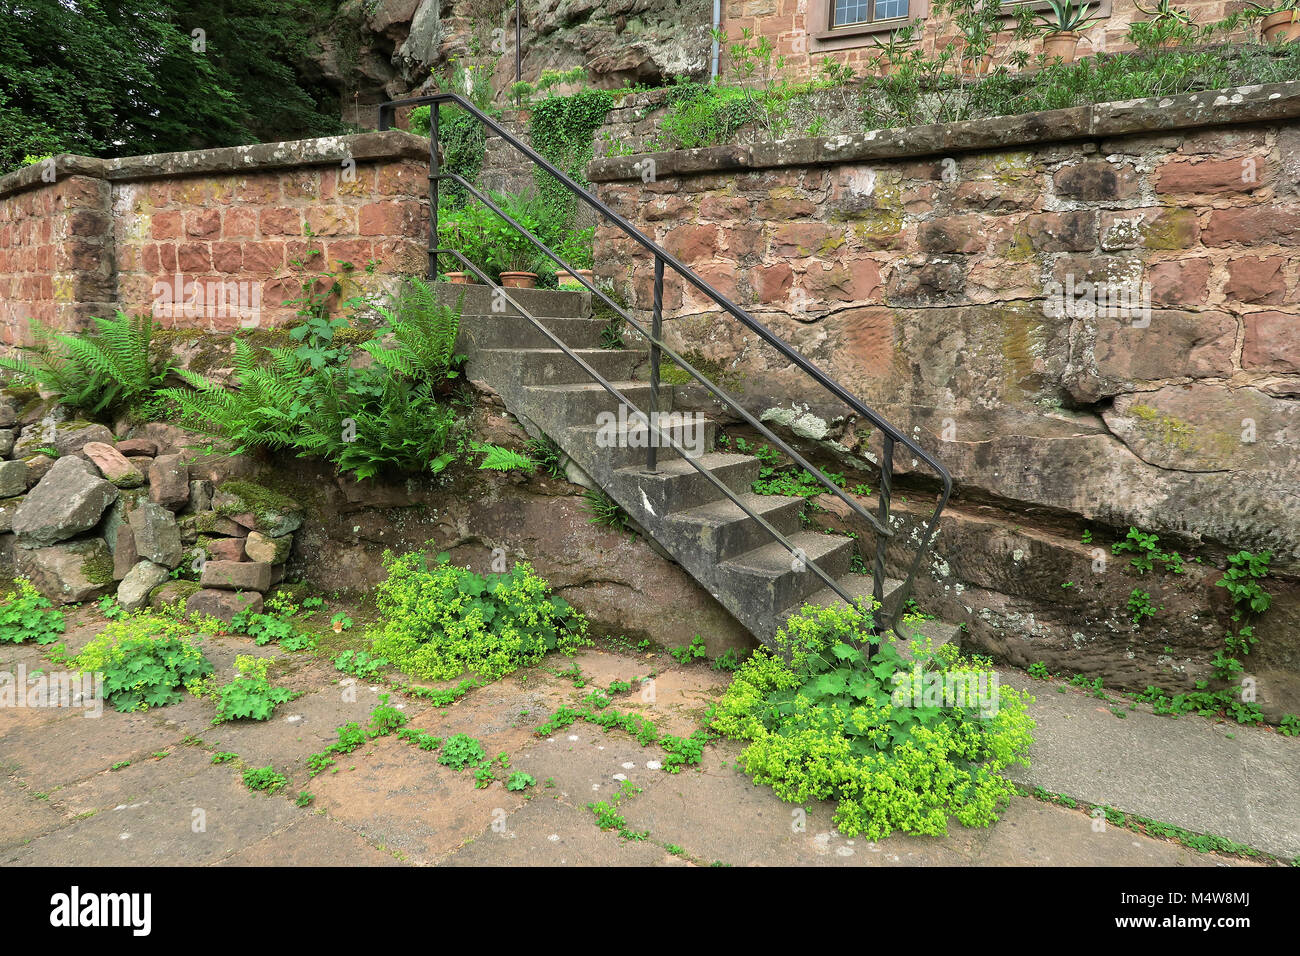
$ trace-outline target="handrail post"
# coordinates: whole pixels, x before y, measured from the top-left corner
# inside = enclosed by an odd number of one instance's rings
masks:
[[[662,257],[656,255],[653,294],[652,340],[650,351],[650,419],[647,423],[647,471],[654,472],[657,468],[657,432],[653,428],[657,426],[658,414],[660,376],[659,367],[661,356],[659,341],[661,341],[664,264]]]
[[[881,526],[887,529],[889,525],[890,500],[892,487],[892,466],[894,451],[894,439],[887,434],[883,434],[878,519]],[[880,610],[873,617],[876,632],[881,635],[893,622],[887,622],[882,626],[885,572],[885,554],[887,539],[883,536],[878,536],[873,567],[873,603],[880,605]]]
[[[436,250],[438,246],[438,220],[440,171],[439,164],[439,104],[434,103],[430,105],[430,171],[429,175],[430,185],[429,189],[430,203],[430,233],[427,272],[428,281],[436,281],[438,265]]]

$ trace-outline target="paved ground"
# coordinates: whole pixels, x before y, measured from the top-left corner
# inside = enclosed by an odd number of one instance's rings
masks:
[[[582,690],[560,671],[571,664],[561,657],[474,691],[459,703],[441,710],[395,695],[414,725],[441,736],[460,731],[481,739],[490,756],[502,751],[539,783],[524,794],[508,792],[501,781],[477,790],[471,772],[455,773],[407,742],[387,736],[339,759],[337,771],[308,779],[305,757],[334,741],[339,724],[367,720],[385,686],[348,686],[327,662],[222,637],[204,643],[219,673],[230,673],[237,652],[283,657],[279,681],[305,693],[265,723],[211,725],[212,703],[194,699],[147,713],[87,719],[71,709],[0,709],[0,865],[216,864],[225,865],[792,865],[1251,865],[1238,858],[1205,854],[1113,826],[1096,833],[1087,814],[1027,798],[1016,799],[997,827],[971,831],[953,823],[946,838],[846,839],[833,829],[829,803],[800,808],[783,803],[735,768],[740,745],[723,741],[708,746],[701,765],[673,776],[657,768],[663,751],[580,722],[545,739],[532,733],[555,709],[617,679],[631,681],[656,671],[654,703],[632,696],[618,699],[620,710],[642,710],[669,734],[688,735],[707,706],[726,686],[726,676],[701,665],[680,666],[666,656],[589,649],[576,659],[588,683]],[[1023,781],[1268,848],[1293,847],[1299,814],[1295,807],[1295,743],[1261,731],[1131,715],[1122,722],[1083,693],[1042,693],[1049,685],[1031,681],[1038,693],[1039,762]],[[626,779],[642,791],[619,804],[630,831],[649,831],[639,843],[599,829],[587,803],[611,798]],[[268,797],[245,789],[237,763],[211,764],[215,752],[234,752],[247,767],[273,766],[291,780],[282,792]],[[55,668],[36,647],[0,647],[0,670]],[[91,627],[70,631],[68,645],[75,650],[95,632]],[[294,805],[301,790],[315,797],[307,808]]]

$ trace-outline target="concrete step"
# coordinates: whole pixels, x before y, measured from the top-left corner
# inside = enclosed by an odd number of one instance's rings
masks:
[[[717,562],[760,547],[772,541],[770,534],[735,502],[724,498],[666,516],[666,523],[693,539],[701,551]],[[763,495],[747,492],[738,496],[750,510],[759,515],[783,534],[789,536],[800,530],[800,512],[805,499],[798,497]]]
[[[802,565],[786,547],[776,540],[722,562],[719,566],[722,581],[743,606],[766,609],[769,619],[780,609],[798,605],[808,596],[825,588],[824,582],[806,563],[813,562],[828,575],[837,580],[848,572],[854,543],[851,538],[808,530],[802,530],[787,536],[791,543],[802,550],[805,559]]]
[[[928,638],[934,648],[950,643],[960,646],[961,630],[959,626],[939,621],[922,621],[914,623],[904,623],[897,629],[911,638]],[[781,625],[806,604],[841,608],[847,604],[840,595],[829,588],[822,588],[796,604],[785,609],[778,618]],[[852,597],[861,600],[868,607],[872,597],[873,581],[871,575],[849,573],[838,577],[836,583]],[[886,578],[883,587],[883,597],[886,604],[901,585],[897,579]],[[908,643],[899,638],[896,644],[905,657],[911,657]]]
[[[555,344],[529,320],[521,316],[501,315],[480,316],[476,315],[462,315],[457,350],[471,355],[476,350],[505,349],[555,349]],[[543,326],[552,332],[567,346],[574,349],[599,349],[601,345],[601,333],[605,323],[589,318],[544,316],[537,319]]]
[[[600,424],[599,416],[605,413],[618,414],[621,400],[595,381],[568,384],[537,386],[525,386],[523,390],[529,401],[564,410],[564,418],[568,425],[579,427],[589,425],[593,428]],[[649,409],[652,391],[648,383],[633,381],[616,381],[609,384],[638,409]],[[671,410],[672,386],[660,386],[658,401],[660,411]],[[630,407],[626,414],[633,414]]]
[[[695,416],[688,420],[668,412],[660,421],[658,434],[652,433],[644,423],[616,422],[608,426],[594,425],[578,425],[568,429],[568,436],[575,446],[570,455],[577,460],[591,460],[596,456],[602,457],[611,468],[635,467],[645,462],[650,441],[658,441],[658,460],[662,462],[679,459],[682,455],[658,435],[666,435],[680,444],[697,459],[713,450],[717,423]]]
[[[459,349],[468,355],[468,374],[497,388],[507,408],[556,440],[573,461],[630,514],[652,538],[762,642],[770,646],[777,631],[806,602],[837,605],[843,601],[811,568],[798,569],[790,552],[699,470],[704,469],[789,540],[851,596],[870,596],[871,578],[849,572],[854,540],[803,529],[800,522],[801,498],[757,495],[751,491],[762,465],[754,456],[714,451],[716,423],[706,419],[666,420],[660,423],[678,443],[702,452],[688,460],[670,447],[660,446],[656,471],[646,471],[648,427],[629,419],[633,406],[649,411],[648,352],[633,345],[635,337],[625,332],[628,349],[600,349],[604,320],[589,318],[587,295],[521,290],[520,302],[623,395],[621,400],[587,377],[587,373],[528,320],[519,315],[486,313],[492,300],[489,289],[455,287],[466,295]],[[937,645],[960,636],[957,628],[926,621],[915,626]],[[666,414],[672,411],[674,387],[662,385],[657,410]]]
[[[678,458],[661,462],[655,472],[647,472],[642,465],[615,470],[612,477],[622,492],[627,494],[660,520],[669,513],[694,507],[726,497],[686,459]],[[749,492],[751,484],[758,476],[760,464],[755,457],[730,453],[709,452],[694,461],[738,494]]]
[[[479,349],[471,366],[471,377],[489,380],[512,374],[519,383],[527,386],[589,383],[591,379],[586,370],[560,349]],[[578,356],[600,375],[611,381],[624,381],[633,379],[645,367],[649,352],[628,350],[613,350],[584,348],[574,350]],[[475,372],[473,366],[482,371]]]
[[[531,289],[509,289],[503,291],[536,317],[583,318],[591,315],[591,294],[587,292]],[[484,316],[519,315],[520,313],[501,296],[496,295],[492,287],[481,285],[455,285],[448,283],[435,283],[434,288],[439,301],[454,308],[459,304],[463,316],[471,315]]]

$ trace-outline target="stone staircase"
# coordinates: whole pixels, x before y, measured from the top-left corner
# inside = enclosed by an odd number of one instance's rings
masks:
[[[512,306],[493,314],[491,289],[480,286],[439,286],[444,302],[463,306],[458,350],[467,355],[467,376],[489,384],[530,433],[549,435],[595,485],[617,502],[663,550],[686,570],[760,641],[768,645],[783,623],[805,604],[842,605],[844,600],[671,447],[660,447],[656,471],[646,470],[645,424],[619,424],[612,445],[597,421],[602,412],[618,416],[620,402]],[[754,494],[751,487],[761,468],[758,458],[715,450],[716,424],[705,421],[699,462],[855,598],[871,596],[871,577],[850,572],[854,540],[800,527],[801,498]],[[511,289],[508,294],[641,410],[649,409],[648,348],[637,344],[635,330],[624,330],[625,348],[601,348],[604,320],[592,316],[590,293]],[[928,622],[916,628],[937,644],[956,640],[960,631],[954,626]],[[672,411],[673,386],[664,384],[659,389],[659,412]],[[686,448],[682,424],[668,430]],[[887,595],[900,584],[888,581]]]

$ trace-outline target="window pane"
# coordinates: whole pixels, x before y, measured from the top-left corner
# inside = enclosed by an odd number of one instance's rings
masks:
[[[876,0],[875,20],[882,20],[906,17],[908,12],[908,0]]]
[[[867,22],[869,18],[869,0],[835,0],[833,26],[839,26]],[[885,2],[896,2],[896,0],[885,0]],[[906,0],[902,0],[905,4]]]

